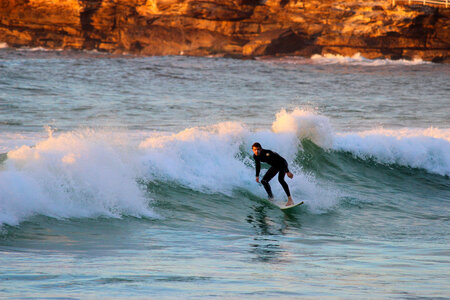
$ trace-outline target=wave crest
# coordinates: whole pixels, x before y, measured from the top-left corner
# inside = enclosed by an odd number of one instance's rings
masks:
[[[333,148],[336,150],[350,152],[355,156],[364,159],[373,159],[378,162],[384,164],[395,164],[415,168],[422,168],[429,172],[445,176],[450,176],[450,130],[439,129],[435,128],[421,129],[408,129],[392,130],[379,128],[378,129],[356,133],[345,133],[336,135]]]

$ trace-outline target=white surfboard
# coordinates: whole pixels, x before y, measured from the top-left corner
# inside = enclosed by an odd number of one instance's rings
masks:
[[[288,210],[299,206],[305,203],[302,201],[298,203],[294,203],[294,204],[289,206],[281,205],[279,206],[281,210]]]

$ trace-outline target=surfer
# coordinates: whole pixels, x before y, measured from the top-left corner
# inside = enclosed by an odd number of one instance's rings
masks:
[[[278,179],[285,192],[288,197],[288,201],[285,206],[290,206],[294,204],[287,184],[284,179],[285,175],[292,179],[293,175],[288,168],[288,164],[285,159],[275,152],[262,148],[260,144],[256,142],[252,145],[253,157],[255,161],[256,169],[256,182],[260,183],[259,178],[261,163],[262,162],[268,163],[271,166],[264,176],[261,182],[265,189],[268,195],[270,200],[273,200],[273,195],[269,182],[278,172]]]

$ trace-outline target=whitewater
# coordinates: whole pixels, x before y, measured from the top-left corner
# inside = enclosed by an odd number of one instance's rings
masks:
[[[221,58],[115,56],[95,52],[49,51],[42,49],[17,50],[4,45],[0,49],[0,296],[10,298],[40,297],[45,298],[254,298],[448,298],[450,222],[450,90],[447,85],[449,66],[418,61],[369,60],[357,55],[353,57],[327,56],[272,58],[244,61]],[[251,146],[255,141],[285,157],[295,178],[287,180],[294,198],[306,204],[286,214],[267,201],[264,189],[256,182]],[[282,188],[274,178],[271,182],[277,204],[286,201]]]

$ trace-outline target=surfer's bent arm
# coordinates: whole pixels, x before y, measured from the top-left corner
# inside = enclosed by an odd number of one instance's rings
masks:
[[[292,179],[293,178],[293,174],[289,171],[288,166],[288,164],[286,160],[284,160],[284,170],[288,177]]]
[[[288,168],[288,164],[286,160],[284,159],[283,158],[284,162],[284,169],[285,173],[290,173],[290,172]]]

